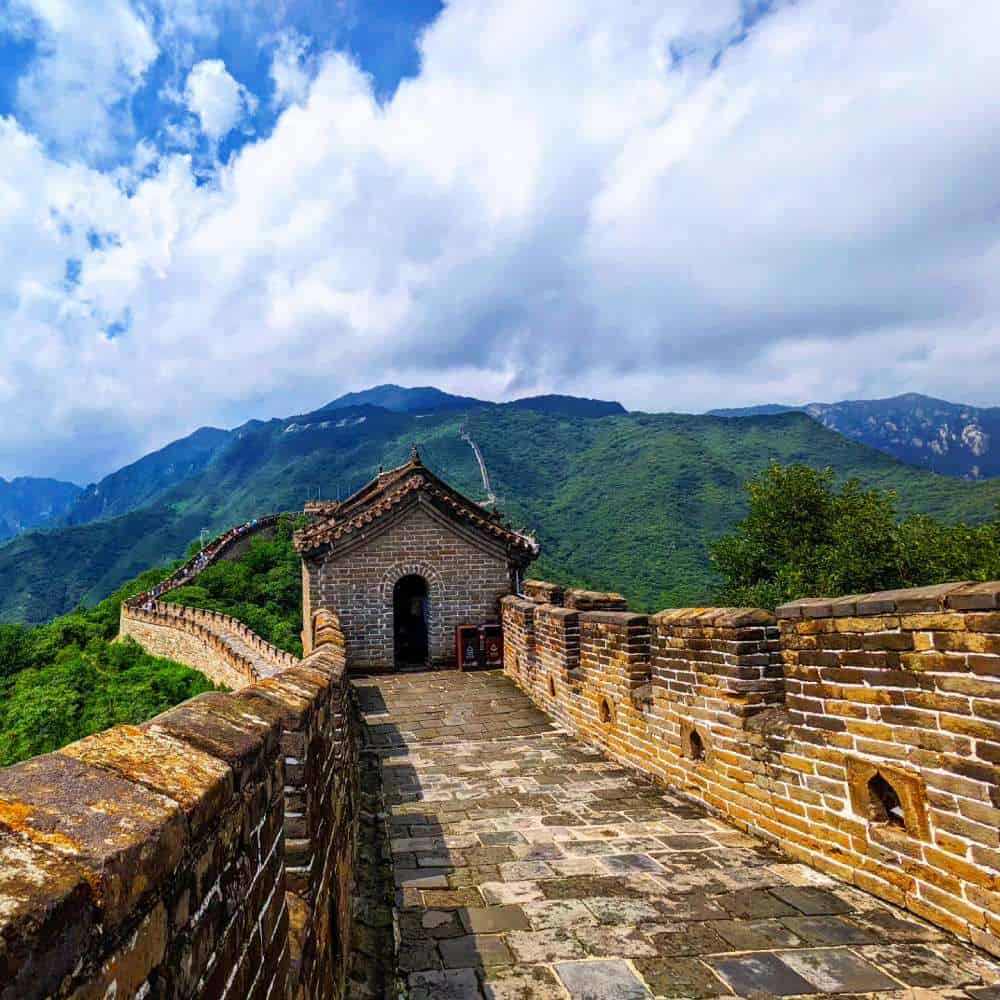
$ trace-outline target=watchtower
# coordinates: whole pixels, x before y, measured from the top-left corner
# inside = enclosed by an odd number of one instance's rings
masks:
[[[306,506],[313,523],[295,534],[295,547],[302,557],[303,583],[304,643],[308,652],[312,638],[314,614],[325,609],[338,615],[346,642],[347,661],[354,671],[389,671],[404,666],[452,666],[455,662],[455,626],[500,621],[500,598],[517,591],[522,572],[540,550],[535,540],[506,526],[501,516],[462,495],[426,469],[415,446],[407,464],[382,473],[345,501],[314,503]]]

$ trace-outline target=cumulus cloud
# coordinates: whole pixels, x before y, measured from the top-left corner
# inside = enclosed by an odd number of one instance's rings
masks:
[[[2,16],[0,30],[34,40],[40,54],[17,84],[17,108],[32,128],[58,150],[79,153],[93,159],[109,156],[122,134],[130,132],[130,121],[122,106],[140,86],[146,72],[159,53],[148,22],[125,0],[9,0],[9,6]]]
[[[303,78],[297,42],[271,69],[284,107],[271,134],[246,146],[204,184],[187,156],[145,153],[130,186],[86,166],[54,162],[23,125],[8,120],[0,131],[0,222],[15,236],[0,247],[0,400],[10,417],[0,449],[0,472],[95,474],[199,424],[302,411],[352,387],[392,379],[498,396],[556,389],[617,398],[634,408],[692,410],[773,400],[793,402],[922,390],[971,402],[989,402],[1000,363],[997,206],[1000,202],[1000,64],[993,51],[1000,9],[992,0],[968,0],[959,14],[942,0],[804,0],[770,5],[770,14],[748,21],[745,3],[647,0],[612,5],[596,0],[452,0],[421,40],[422,71],[381,104],[368,77],[342,53],[326,53]],[[193,69],[184,93],[206,136],[217,142],[242,121],[249,97],[218,59]]]
[[[207,59],[195,64],[188,75],[184,95],[187,106],[199,119],[202,131],[210,140],[217,142],[230,133],[246,115],[253,113],[257,103],[256,98],[228,72],[223,61],[219,59]]]

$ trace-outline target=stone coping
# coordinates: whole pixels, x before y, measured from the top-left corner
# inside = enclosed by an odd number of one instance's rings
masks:
[[[562,605],[565,590],[562,586],[545,581],[537,580],[524,580],[522,586],[523,596],[536,603]]]
[[[863,616],[902,613],[935,612],[946,610],[966,611],[989,610],[1000,607],[1000,581],[982,582],[959,581],[915,588],[892,590],[861,595],[853,595],[836,598],[805,598],[785,604],[777,608],[776,614],[779,619],[792,619]]]
[[[780,605],[774,614],[763,609],[746,607],[693,607],[665,610],[646,616],[628,610],[621,595],[566,589],[563,603],[556,603],[563,594],[561,587],[541,581],[525,581],[525,595],[511,595],[503,599],[503,603],[525,609],[544,608],[547,615],[579,613],[581,621],[621,621],[646,617],[652,627],[685,627],[732,628],[773,625],[779,620],[851,617],[945,611],[988,611],[1000,608],[1000,581],[979,582],[965,581],[839,597],[807,597]]]
[[[620,594],[613,592],[601,592],[578,589],[568,589],[564,596],[564,605],[568,608],[584,611],[627,611],[627,600]]]
[[[775,616],[766,610],[758,608],[706,607],[686,608],[664,610],[650,617],[651,624],[659,626],[674,626],[732,628],[750,626],[766,626],[775,624]]]

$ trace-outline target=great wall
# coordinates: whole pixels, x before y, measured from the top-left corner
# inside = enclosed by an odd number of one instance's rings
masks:
[[[822,995],[997,1000],[1000,983],[1000,583],[956,583],[910,591],[794,602],[777,610],[700,608],[634,615],[619,597],[521,579],[538,547],[428,474],[416,457],[341,504],[313,505],[311,526],[297,534],[304,582],[303,660],[270,646],[237,620],[160,600],[274,520],[229,532],[159,588],[122,605],[121,633],[234,689],[200,696],[139,726],[116,728],[0,771],[0,998],[294,998],[304,1000],[397,996],[414,1000]],[[427,670],[395,673],[390,657],[399,583],[426,576],[421,605]],[[490,610],[504,633],[504,670],[456,672],[453,627]]]

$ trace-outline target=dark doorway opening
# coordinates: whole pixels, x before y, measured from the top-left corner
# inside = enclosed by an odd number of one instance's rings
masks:
[[[427,581],[419,575],[406,575],[394,585],[393,596],[394,646],[396,664],[400,666],[425,665],[429,656],[428,627],[429,604]]]

